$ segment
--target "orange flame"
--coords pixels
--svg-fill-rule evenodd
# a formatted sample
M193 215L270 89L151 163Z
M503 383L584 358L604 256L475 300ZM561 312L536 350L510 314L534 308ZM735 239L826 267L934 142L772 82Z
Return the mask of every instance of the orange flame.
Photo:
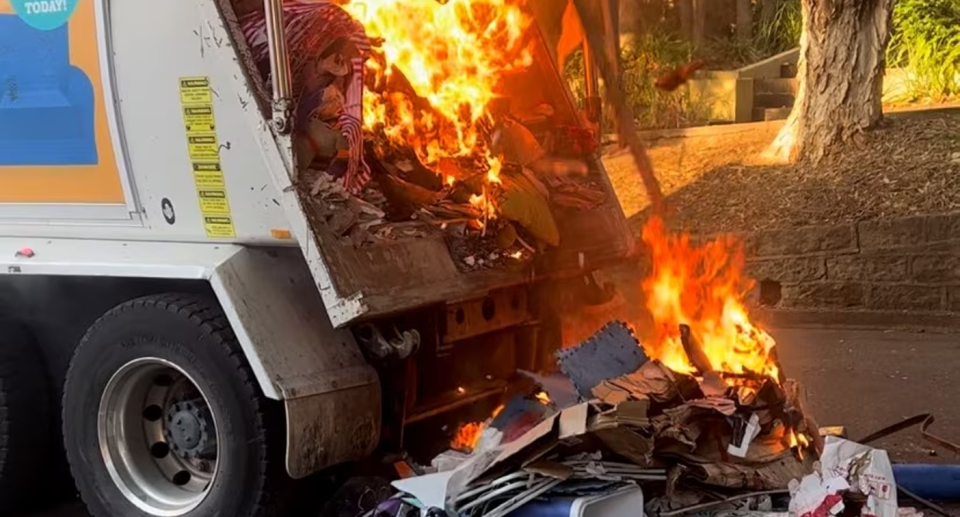
M492 413L488 420L484 422L477 422L467 423L460 426L456 434L450 442L451 448L471 451L476 448L484 431L489 423L491 421L498 416L505 406L500 404Z
M535 398L541 403L545 405L549 405L552 401L549 396L545 391L541 391L535 394Z
M652 251L652 273L642 284L647 297L647 305L658 327L653 341L645 344L646 353L677 372L690 373L696 371L684 352L678 329L680 324L689 324L692 334L716 371L737 374L757 373L778 379L778 367L772 353L776 341L771 336L751 323L742 301L751 284L743 275L744 258L741 246L731 237L722 237L698 246L691 243L688 235L669 234L660 218L652 218L643 228L642 238Z
M484 422L474 422L462 425L458 430L451 442L451 448L461 450L468 450L472 451L476 446L480 438L485 427Z
M399 79L394 72L401 71L416 98L393 88L383 94L367 88L364 95L364 124L368 129L380 126L388 139L395 143L413 147L421 161L435 172L442 157L471 157L485 160L488 166L487 182L499 182L500 165L487 148L484 136L484 126L490 123L488 104L499 96L498 87L504 74L527 67L532 63L532 54L527 47L524 35L532 20L522 10L517 0L353 0L343 7L363 25L371 39L382 40L379 54L368 60L368 72L379 86Z

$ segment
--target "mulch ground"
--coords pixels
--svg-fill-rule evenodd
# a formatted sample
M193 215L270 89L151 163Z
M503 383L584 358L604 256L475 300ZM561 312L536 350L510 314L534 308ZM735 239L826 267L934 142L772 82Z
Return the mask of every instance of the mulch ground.
M880 128L865 133L860 142L852 144L836 157L816 165L764 163L761 154L775 137L777 127L770 125L744 132L659 140L648 143L655 172L660 179L671 210L670 224L693 232L706 233L845 223L863 220L960 211L960 110L909 113L887 118ZM648 201L629 155L613 150L605 155L604 162L625 213L637 227L641 224Z

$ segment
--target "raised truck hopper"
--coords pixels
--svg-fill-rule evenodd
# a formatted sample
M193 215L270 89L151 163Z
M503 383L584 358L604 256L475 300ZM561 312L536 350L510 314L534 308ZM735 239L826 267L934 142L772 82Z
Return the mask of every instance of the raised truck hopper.
M532 260L518 267L466 271L452 254L441 232L409 238L383 240L359 247L337 235L328 221L318 215L317 199L311 195L309 185L296 179L304 173L289 165L285 174L273 174L280 191L296 194L296 208L309 223L309 233L300 242L315 278L322 284L329 277L331 285L320 285L334 326L392 315L425 306L475 298L497 289L554 278L577 276L620 261L634 253L636 249L615 193L599 159L592 157L588 159L589 179L601 188L605 198L600 206L588 210L551 207L560 235L560 245L535 254ZM583 122L566 81L559 72L551 47L544 36L545 31L555 33L558 20L543 21L544 13L550 13L549 2L531 2L537 14L527 33L533 53L533 65L523 71L510 73L504 80L503 93L511 115L522 120L545 100L556 109L555 119L563 124L583 127ZM244 56L244 68L256 90L262 115L269 120L277 107L272 90L252 57L237 20L263 8L263 2L247 0L219 0L218 5L230 25L239 55ZM278 147L283 150L285 164L296 164L289 135L275 131ZM542 25L551 23L553 30L543 31ZM289 94L295 99L299 92Z

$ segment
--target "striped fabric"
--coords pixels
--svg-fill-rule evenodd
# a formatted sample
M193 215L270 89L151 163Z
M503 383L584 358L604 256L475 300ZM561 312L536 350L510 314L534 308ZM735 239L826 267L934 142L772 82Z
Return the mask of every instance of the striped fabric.
M332 1L327 0L301 1L286 1L283 6L285 29L291 72L294 79L293 90L295 108L303 93L303 77L307 68L315 66L324 50L338 39L344 39L357 49L356 56L350 59L351 70L348 78L344 109L337 122L337 129L343 133L350 145L350 155L342 181L346 189L355 194L360 192L370 177L370 170L363 158L362 107L364 64L372 49L363 26ZM261 72L270 88L269 53L266 21L262 12L258 11L249 14L240 19L241 28Z

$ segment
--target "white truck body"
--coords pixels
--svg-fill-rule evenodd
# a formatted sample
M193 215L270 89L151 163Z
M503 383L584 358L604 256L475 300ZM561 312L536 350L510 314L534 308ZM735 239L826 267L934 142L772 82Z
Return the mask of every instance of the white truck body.
M296 425L298 412L289 407L301 398L333 400L323 393L339 391L344 402L360 398L375 402L380 393L375 372L365 362L348 331L336 331L322 318L326 312L340 325L357 316L361 309L336 293L293 192L280 191L291 184L287 174L290 152L286 137L274 135L257 108L257 102L240 67L229 35L213 1L165 3L142 1L108 2L85 0L76 5L66 32L71 66L83 71L93 87L93 119L96 162L88 165L0 166L0 273L15 275L101 276L170 279L208 279L235 330L266 397L286 401L290 423L288 446L308 439L315 430ZM180 81L192 78L208 81L211 105L219 147L215 151L221 174L194 175L185 128ZM205 191L225 194L228 211L202 212L200 196ZM361 449L371 449L376 442L377 410L360 417L370 433ZM315 470L314 465L296 463L304 455L288 454L288 471L298 477ZM0 1L0 17L16 18L10 3ZM275 250L273 257L248 245L291 248ZM351 348L323 346L334 339L347 342ZM357 423L344 421L343 439ZM211 216L228 223L205 223ZM72 144L51 139L50 146ZM302 257L312 257L307 270ZM347 457L358 455L354 446Z

